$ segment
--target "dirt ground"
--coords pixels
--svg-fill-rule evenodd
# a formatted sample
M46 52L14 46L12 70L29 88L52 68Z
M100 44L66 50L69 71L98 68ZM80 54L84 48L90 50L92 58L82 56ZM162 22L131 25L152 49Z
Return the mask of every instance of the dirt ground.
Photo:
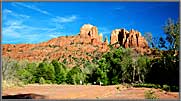
M3 98L24 98L43 99L145 99L144 92L151 89L151 88L131 88L133 87L128 88L124 86L120 85L108 86L90 85L47 85L49 84L44 85L32 84L33 85L28 85L21 87L14 87L6 89L3 90L2 93ZM152 90L156 92L156 96L160 99L179 99L179 93L177 92L168 92L158 89L152 89Z

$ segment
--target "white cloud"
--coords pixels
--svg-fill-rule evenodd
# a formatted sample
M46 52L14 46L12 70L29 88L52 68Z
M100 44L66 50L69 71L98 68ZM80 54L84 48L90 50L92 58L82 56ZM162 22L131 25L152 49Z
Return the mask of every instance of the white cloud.
M77 16L73 15L71 16L61 17L57 16L57 17L52 19L53 22L57 22L62 23L72 22L76 20L77 18Z
M15 3L12 5L18 5L32 10L39 12L43 14L52 16L52 14L48 12L37 7L32 5L27 5L23 3Z
M22 14L20 14L16 13L11 10L7 9L4 9L3 12L3 16L5 20L6 18L8 15L8 14L18 18L29 18L30 16Z
M55 28L38 27L36 27L28 25L27 25L23 22L27 20L21 21L23 20L9 20L7 24L5 25L7 26L3 26L2 31L2 40L3 38L2 42L5 43L14 43L18 42L29 43L35 43L42 42L48 40L52 38L55 38L60 36L64 36L70 33L66 33L60 32L59 28L53 27ZM17 41L14 41L15 40Z
M23 14L21 14L16 13L12 10L8 9L4 9L3 12L3 18L2 35L3 39L2 42L9 43L13 43L14 40L14 43L19 42L29 43L40 42L48 39L55 38L55 37L69 35L69 33L64 33L59 31L64 28L64 25L61 23L67 23L75 21L77 18L78 17L74 15L62 17L58 16L54 16L48 12L44 10L42 10L35 6L29 5L22 3L13 3L13 6L24 8L27 8L38 12L46 15L50 15L52 17L48 19L46 19L45 24L46 22L49 24L42 25L38 27L36 27L32 24L33 25L28 25L28 22L32 22L35 20L31 19L27 19L27 18L31 17Z
M38 12L43 14L48 15L52 17L52 21L58 23L66 23L75 21L77 18L77 16L75 15L67 16L63 17L59 16L55 16L47 11L45 10L43 10L33 5L29 5L22 3L14 3L11 5L15 6L19 6L27 8Z

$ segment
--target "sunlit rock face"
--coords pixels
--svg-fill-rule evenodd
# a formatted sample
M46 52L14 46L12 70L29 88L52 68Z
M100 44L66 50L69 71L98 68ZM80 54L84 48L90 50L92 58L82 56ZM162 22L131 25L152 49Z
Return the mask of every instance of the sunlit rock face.
M116 43L121 44L119 45L126 48L130 47L128 48L137 48L135 47L144 48L148 48L148 46L147 42L144 37L142 37L140 32L137 31L132 29L133 30L128 31L124 29L117 29L113 30L111 34L111 38L109 39L111 39L110 44L114 44Z
M132 29L129 31L128 31L125 29L116 29L112 31L110 39L110 44L115 45L115 47L119 47L121 46L125 48L133 48L140 52L146 52L148 48L148 44L145 38L141 36L141 33L137 31Z

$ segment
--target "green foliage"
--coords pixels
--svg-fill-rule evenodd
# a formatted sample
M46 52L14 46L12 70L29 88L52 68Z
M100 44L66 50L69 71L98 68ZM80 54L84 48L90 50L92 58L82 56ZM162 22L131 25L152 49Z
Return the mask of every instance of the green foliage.
M154 91L152 90L147 90L149 91L145 91L145 98L148 99L159 99L156 95Z
M41 84L45 84L46 82L44 78L42 77L40 77L39 82Z
M84 82L86 77L84 73L83 75L82 69L81 71L80 67L76 66L72 68L67 74L66 78L67 78L66 82L69 84L80 84L81 81Z
M159 42L158 46L159 48L163 48L167 49L166 44L165 46L166 42L163 37L161 37L159 38Z
M36 75L35 73L36 78L42 77L46 80L48 81L49 80L53 83L55 83L55 74L54 76L55 72L53 65L48 63L44 61L45 62L40 63L37 69L36 70Z
M140 87L153 88L160 88L162 87L158 84L151 84L141 83L137 83L139 84L134 84L131 86L136 87Z
M102 69L104 68L97 68L93 71L93 75L91 76L95 79L93 81L97 83L98 84L103 83L103 85L107 85L108 83L107 73Z
M31 63L27 64L25 68L20 69L18 72L18 78L26 84L31 83L35 83L35 79L34 74L36 70L36 64L34 63Z
M97 83L101 82L104 84L102 85L117 84L121 83L121 81L130 81L131 77L131 74L129 73L132 68L131 61L132 61L130 55L131 50L129 49L125 49L121 47L118 49L114 49L110 52L107 53L102 56L102 60L101 58L98 63L99 67L94 70L93 77L94 77L93 82L97 82Z
M140 56L142 55L138 56L136 63L136 68L137 66L136 71L138 72L136 72L138 76L138 81L140 82L144 82L145 78L145 76L148 72L148 66L150 62L150 60L145 56Z
M66 82L66 68L64 64L60 63L56 60L54 60L51 62L54 67L55 73L54 72L55 77L55 80L57 84L62 84L60 83Z
M166 39L170 44L169 50L170 49L179 50L179 39L180 31L179 33L180 29L180 24L178 20L176 23L171 19L168 19L167 23L164 27L164 31L167 36L166 35Z
M163 90L170 91L170 86L168 85L163 85Z
M173 55L176 53L173 51L168 51L167 53L163 53L161 57L162 58L154 59L152 60L150 66L149 71L147 75L146 82L150 82L151 83L163 85L166 84L172 86L179 86L179 56L177 55Z

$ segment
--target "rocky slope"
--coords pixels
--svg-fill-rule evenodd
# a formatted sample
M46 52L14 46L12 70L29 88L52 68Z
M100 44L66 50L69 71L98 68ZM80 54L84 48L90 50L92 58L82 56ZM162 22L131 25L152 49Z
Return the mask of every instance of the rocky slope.
M2 53L3 57L9 57L18 60L40 61L42 61L46 59L49 60L57 59L61 62L66 62L68 65L69 63L73 64L79 60L87 60L91 61L94 58L100 58L101 54L106 52L110 50L108 45L108 41L107 37L103 42L102 38L103 38L102 34L98 34L98 28L94 26L89 24L85 24L80 28L80 32L78 35L72 36L63 36L49 40L50 41L40 43L38 44L4 44L2 45L3 49ZM123 29L117 29L112 31L110 40L110 44L111 44L116 47L122 46L126 48L132 48L136 50L138 52L144 53L148 52L149 48L147 43L143 36L142 37L140 32L132 30L129 33L127 30Z
M46 59L50 60L57 59L62 62L63 61L65 61L71 63L76 61L73 61L77 59L82 60L88 60L90 61L95 57L99 58L100 55L105 52L109 50L109 49L107 41L106 39L104 43L102 40L102 34L100 34L99 36L97 27L94 26L89 24L85 24L80 28L80 32L78 35L74 36L63 36L49 40L50 41L40 43L38 44L4 44L2 45L3 49L2 55L4 56L2 57L9 57L18 60L40 61Z

